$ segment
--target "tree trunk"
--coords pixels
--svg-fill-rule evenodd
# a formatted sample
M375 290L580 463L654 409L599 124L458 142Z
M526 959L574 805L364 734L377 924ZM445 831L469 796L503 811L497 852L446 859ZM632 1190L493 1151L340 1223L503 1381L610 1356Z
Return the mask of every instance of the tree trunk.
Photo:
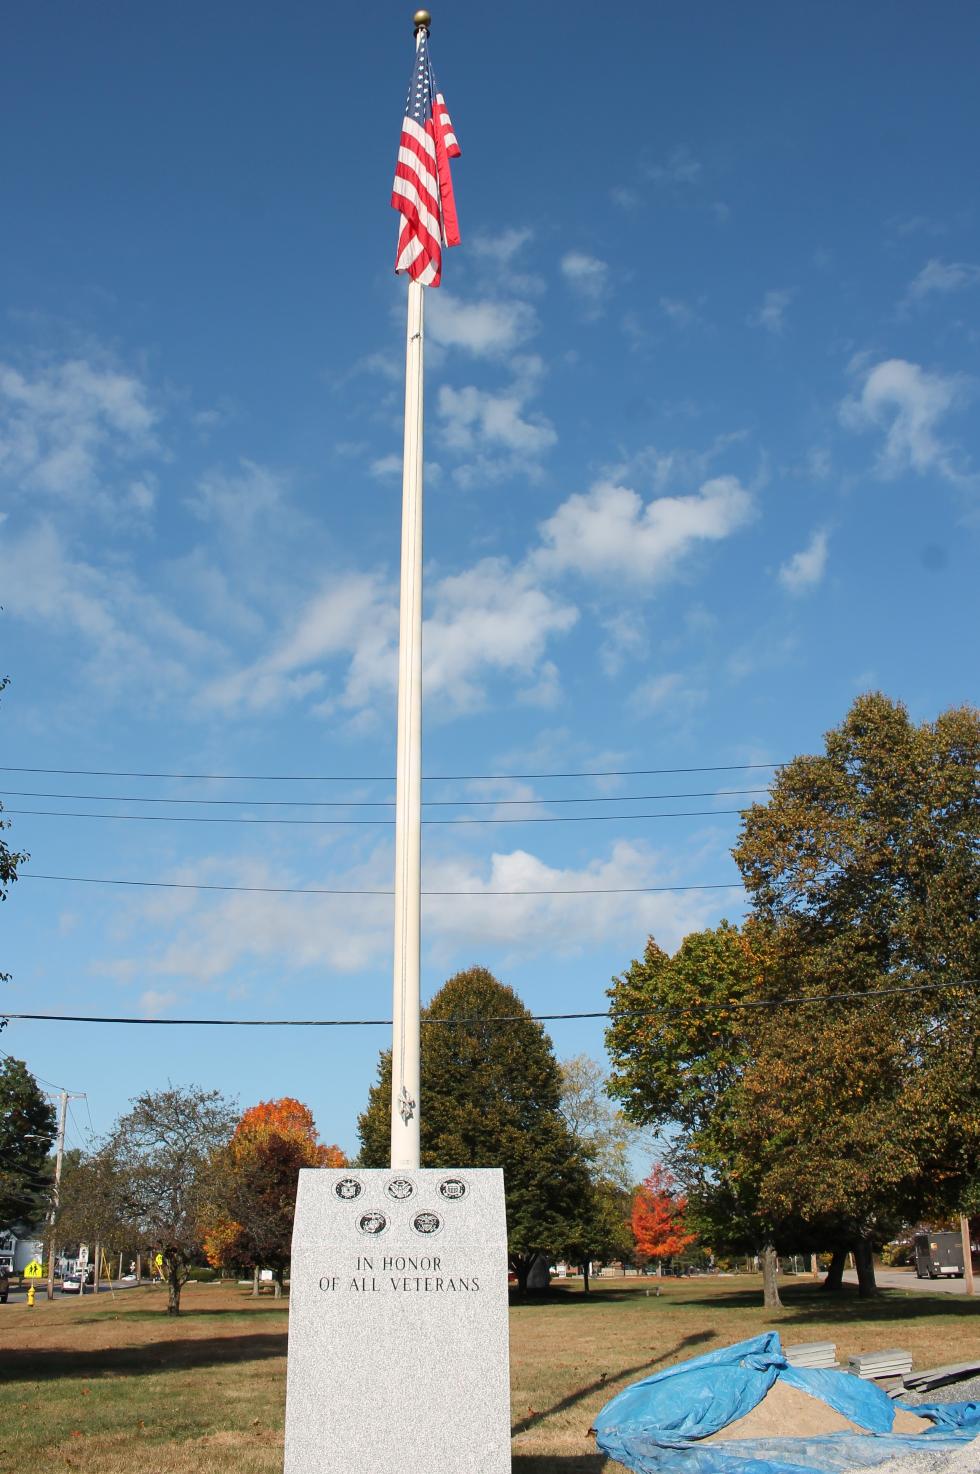
M832 1292L839 1292L842 1288L842 1279L847 1257L847 1249L841 1248L833 1248L830 1267L822 1284L823 1289Z
M854 1260L858 1277L860 1298L871 1298L877 1294L872 1243L871 1238L865 1237L856 1241L853 1247Z
M260 1273L258 1265L253 1266L253 1282L251 1294L251 1298L258 1298L260 1293L259 1284L259 1275Z
M768 1309L781 1308L782 1304L779 1294L777 1281L778 1269L778 1258L774 1245L768 1244L762 1249L761 1259L763 1282L764 1307Z
M528 1275L535 1256L531 1255L515 1255L510 1258L510 1267L517 1277L518 1290L521 1295L526 1295Z
M281 1266L274 1269L274 1298L277 1299L281 1298L283 1294L283 1288L284 1270Z
M591 1262L587 1257L583 1264L583 1286L585 1295L590 1293L590 1272Z
M166 1267L168 1290L168 1297L167 1314L175 1316L180 1314L180 1302L182 1285L179 1267L176 1263L167 1263Z

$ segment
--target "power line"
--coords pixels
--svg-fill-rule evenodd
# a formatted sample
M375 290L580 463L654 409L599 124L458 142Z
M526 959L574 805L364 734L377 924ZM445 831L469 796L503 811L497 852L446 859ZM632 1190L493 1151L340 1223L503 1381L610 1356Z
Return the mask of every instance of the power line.
M395 800L279 800L244 798L200 798L129 795L57 793L0 789L0 795L51 800L131 802L145 804L165 804L207 806L330 808L396 808ZM765 794L771 791L767 788L732 789L629 795L572 796L443 800L424 800L423 807L487 807L571 804L620 803Z
M14 815L137 822L217 824L243 824L333 827L374 825L394 826L394 819L374 818L370 819L346 818L317 819L276 817L133 814L120 814L85 811L61 811L22 809L5 807L3 812ZM484 817L466 816L448 819L422 819L422 824L429 826L449 826L495 824L527 824L597 822L739 815L743 809L717 809L693 811L662 811L654 813L509 817Z
M43 874L25 870L19 875L19 879L140 888L153 888L257 894L268 894L391 897L394 893L392 889L348 889L313 887L253 886L196 882L163 881ZM620 887L588 887L541 889L489 890L423 890L421 895L432 897L490 896L521 896L637 894L649 894L730 889L743 889L742 881L726 883L710 883L691 885Z
M72 1108L70 1097L67 1106L67 1113L73 1130L77 1138L80 1148L84 1148L85 1140L84 1135L75 1118Z
M31 773L62 776L120 777L182 781L337 782L394 782L393 775L336 775L176 773L115 770L87 770L0 765L0 772ZM593 770L554 772L424 775L422 781L431 782L592 778L622 777L776 769L787 765L781 762L756 763L627 770Z
M73 1096L87 1099L82 1092L70 1092L64 1087L42 1077L30 1069L31 1074L37 1083L44 1085L53 1090ZM26 1062L16 1061L15 1057L0 1050L0 1057L8 1062L15 1062L24 1063L27 1069ZM0 1019L5 1019L12 1016L0 1013Z
M805 995L754 1000L731 1001L721 1005L714 1003L692 1003L672 1009L616 1011L612 1010L543 1014L529 1014L467 1018L421 1018L422 1025L461 1026L516 1023L529 1021L564 1021L590 1019L667 1018L681 1016L692 1012L726 1014L738 1010L755 1010L850 1001L865 1002L896 996L978 986L977 979L958 980L847 993ZM66 1022L152 1026L285 1027L370 1027L391 1026L392 1018L344 1019L173 1019L109 1016L3 1013L0 1017L20 1021Z

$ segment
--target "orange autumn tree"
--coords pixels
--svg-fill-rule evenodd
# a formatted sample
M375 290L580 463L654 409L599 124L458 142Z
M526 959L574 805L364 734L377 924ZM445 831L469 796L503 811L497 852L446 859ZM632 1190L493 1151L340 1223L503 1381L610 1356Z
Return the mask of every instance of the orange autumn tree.
M276 1296L280 1295L290 1251L298 1172L304 1168L344 1166L348 1161L338 1146L320 1144L311 1110L294 1098L287 1097L254 1105L243 1113L228 1144L212 1159L212 1189L206 1211L205 1253L211 1265L273 1269Z
M638 1254L660 1261L681 1253L696 1239L696 1235L686 1230L684 1222L686 1198L677 1192L677 1184L669 1170L661 1163L655 1163L646 1179L636 1191L631 1216L631 1227Z

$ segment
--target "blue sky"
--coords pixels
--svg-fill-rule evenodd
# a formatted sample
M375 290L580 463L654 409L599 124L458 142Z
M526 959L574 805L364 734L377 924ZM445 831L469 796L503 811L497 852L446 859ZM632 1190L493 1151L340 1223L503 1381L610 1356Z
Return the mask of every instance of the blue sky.
M635 894L630 888L730 883L739 796L702 796L765 785L767 769L607 778L512 776L771 763L814 749L862 689L883 688L921 720L976 696L980 479L980 219L976 205L978 9L973 4L594 6L503 1L491 10L451 3L435 10L431 52L464 153L453 167L463 238L427 302L426 774L495 776L427 784L428 800L484 800L483 807L429 808L431 818L604 816L587 822L433 825L424 831L425 888L479 894L430 897L424 911L424 993L475 961L491 966L537 1012L602 1009L605 987L654 934L670 948L689 930L742 914L738 890ZM386 802L392 795L405 283L392 275L397 218L387 205L412 46L411 7L56 4L15 12L5 34L3 304L0 356L0 669L13 679L0 711L6 767L343 779L291 783L0 773L6 809L239 818L376 818L388 809L269 808L268 800ZM30 878L54 875L264 887L384 890L392 880L390 827L88 819L17 813L7 840L33 856L2 915L3 1004L12 1010L169 1016L384 1017L390 1012L390 899L109 887ZM142 1089L195 1081L251 1102L290 1092L311 1104L324 1137L351 1148L385 1029L264 1032L11 1024L0 1043L48 1081L86 1092L99 1131ZM577 1021L551 1029L559 1055L602 1054L602 1024ZM575 898L478 892L578 888L609 892ZM148 798L242 800L234 804L146 804ZM664 810L709 812L670 819L625 819Z

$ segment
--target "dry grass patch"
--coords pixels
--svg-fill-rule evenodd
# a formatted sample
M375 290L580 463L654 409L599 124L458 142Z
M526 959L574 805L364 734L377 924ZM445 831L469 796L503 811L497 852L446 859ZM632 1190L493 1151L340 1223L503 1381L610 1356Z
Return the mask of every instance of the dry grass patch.
M4 1474L45 1474L54 1470L98 1474L281 1474L287 1307L269 1300L253 1301L237 1286L188 1285L179 1319L164 1315L162 1292L145 1288L87 1301L0 1307L0 1471ZM559 1289L545 1300L515 1305L510 1315L514 1474L612 1474L619 1467L597 1455L588 1430L602 1405L622 1387L672 1363L774 1327L786 1341L835 1340L841 1356L897 1345L909 1348L918 1366L965 1359L980 1346L980 1306L963 1298L891 1290L869 1305L850 1294L832 1299L805 1281L784 1286L786 1307L772 1316L763 1311L758 1278L666 1281L658 1298L655 1281L600 1282L588 1298L578 1289Z

